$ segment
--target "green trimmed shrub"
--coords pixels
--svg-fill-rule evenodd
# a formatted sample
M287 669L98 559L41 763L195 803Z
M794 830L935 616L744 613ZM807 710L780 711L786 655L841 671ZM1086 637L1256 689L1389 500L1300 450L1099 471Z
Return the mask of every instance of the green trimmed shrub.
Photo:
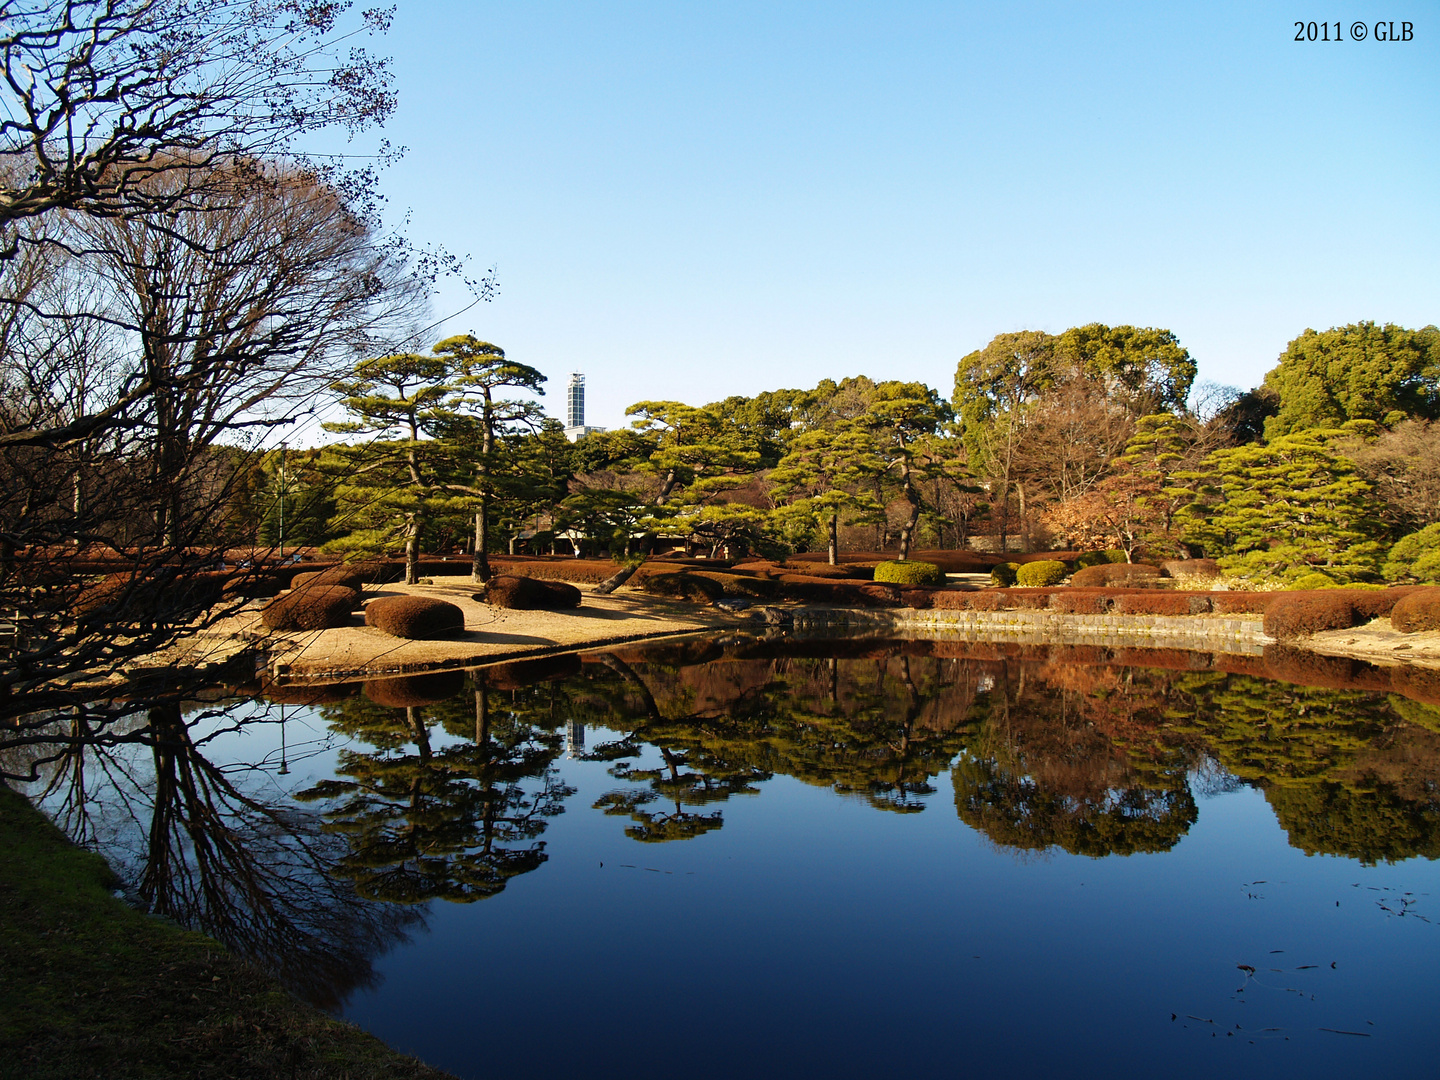
M945 584L945 575L936 564L920 561L906 560L880 562L874 569L874 581L881 583L890 583L905 586L936 586Z
M1117 549L1106 549L1106 550L1083 553L1075 559L1075 566L1081 569L1092 566L1121 563L1126 563L1127 561L1124 551Z
M1290 584L1290 589L1298 591L1307 591L1337 587L1338 583L1331 577L1321 572L1315 571L1301 576Z
M1003 562L992 568L991 575L992 584L1004 588L1013 587L1016 583L1019 564L1011 562Z
M1021 564L1016 573L1016 584L1023 587L1040 588L1056 585L1066 578L1067 571L1064 563L1057 560L1042 560Z

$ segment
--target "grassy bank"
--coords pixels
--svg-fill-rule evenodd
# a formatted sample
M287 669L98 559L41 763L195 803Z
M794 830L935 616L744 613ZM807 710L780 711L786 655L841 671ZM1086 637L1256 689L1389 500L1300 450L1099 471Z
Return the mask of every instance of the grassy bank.
M271 978L229 954L213 940L145 916L112 897L113 875L100 856L79 849L22 797L0 785L0 1063L0 1078L34 1080L96 1078L292 1078L296 1080L444 1080L447 1075L390 1050L382 1042L291 997Z

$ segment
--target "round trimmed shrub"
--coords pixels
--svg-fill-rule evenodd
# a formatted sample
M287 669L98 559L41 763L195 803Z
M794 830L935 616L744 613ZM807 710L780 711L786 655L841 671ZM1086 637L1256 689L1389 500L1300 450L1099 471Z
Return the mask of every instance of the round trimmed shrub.
M1066 577L1066 568L1063 562L1056 560L1040 560L1021 564L1016 573L1016 584L1023 587L1047 587L1059 584Z
M318 586L338 586L361 591L365 582L365 576L358 570L345 566L335 566L323 570L296 574L291 578L290 587L293 591Z
M1095 564L1078 570L1070 577L1069 586L1074 587L1090 588L1112 586L1142 587L1159 581L1161 575L1158 568L1143 564Z
M567 582L546 580L512 575L497 575L488 582L484 593L476 594L475 598L502 608L521 610L558 610L580 607L582 595L579 589Z
M1016 585L1018 564L1011 562L1003 562L993 567L991 571L991 578L992 584L1001 587L1006 588Z
M313 585L301 590L294 590L270 602L262 611L262 622L268 629L286 631L311 631L340 627L349 624L351 613L361 600L357 590L338 586Z
M1074 560L1076 567L1081 569L1097 565L1118 564L1126 563L1127 559L1123 550L1115 549L1108 549L1100 551L1086 552L1081 554Z
M659 595L680 598L699 603L712 603L724 596L725 590L724 585L710 577L681 572L677 573L651 575L641 584L644 590Z
M459 670L447 670L394 678L368 681L363 684L363 694L377 705L397 708L422 707L440 703L458 695L464 689L464 672Z
M395 637L410 639L431 639L452 636L464 632L464 615L459 607L449 602L426 596L398 595L375 598L365 607L365 623Z
M1290 589L1297 591L1310 591L1338 587L1338 583L1328 575L1317 571L1312 571L1301 576L1290 583Z
M935 563L907 560L900 560L879 562L874 569L874 581L880 583L889 583L904 586L936 586L945 584L945 575Z
M1356 625L1359 620L1350 595L1339 591L1326 595L1313 593L1294 595L1281 594L1267 606L1264 618L1264 632L1271 637L1283 640L1335 629L1347 629Z
M1423 588L1408 594L1397 601L1390 614L1392 625L1399 632L1410 633L1440 629L1440 588Z

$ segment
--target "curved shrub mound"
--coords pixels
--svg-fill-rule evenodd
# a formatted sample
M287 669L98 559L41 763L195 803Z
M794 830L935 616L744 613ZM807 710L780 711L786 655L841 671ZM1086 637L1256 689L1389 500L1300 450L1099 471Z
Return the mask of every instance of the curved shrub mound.
M1160 581L1161 573L1158 568L1144 564L1112 563L1103 563L1078 569L1070 578L1070 587L1090 588L1110 586L1141 587Z
M779 587L786 597L804 602L848 606L898 606L900 588L892 585L862 581L848 581L813 577L808 575L788 574L780 578Z
M464 672L457 670L448 670L395 678L368 681L363 684L363 694L377 705L397 708L426 706L440 703L458 695L464 689Z
M1106 550L1086 552L1080 554L1073 560L1076 566L1081 569L1099 565L1114 564L1126 564L1127 560L1124 551L1117 549L1106 549Z
M314 585L301 590L294 590L270 602L262 611L262 623L271 630L295 630L310 631L339 627L349 624L350 614L359 603L360 595L356 590L339 586Z
M477 682L482 680L488 687L499 690L514 690L539 683L577 676L581 673L582 663L578 654L567 653L511 662L475 671Z
M1164 574L1176 578L1191 576L1216 577L1220 576L1220 569L1216 560L1209 558L1197 558L1195 559L1181 559L1165 560L1160 563L1160 568Z
M378 597L365 607L365 623L395 637L410 639L431 639L456 635L464 631L464 616L462 610L454 604L432 597L408 595Z
M315 586L337 586L360 591L365 583L365 575L357 569L347 566L336 566L319 571L303 572L293 576L289 587L294 590L304 589Z
M725 588L721 583L706 575L687 573L669 573L650 575L640 584L643 590L659 595L680 598L700 603L712 603L724 596Z
M483 594L477 594L476 598L497 607L520 610L559 610L581 606L581 594L578 588L565 582L542 580L534 578L508 575L498 575L490 579Z
M1265 645L1264 658L1266 672L1270 677L1301 685L1338 690L1352 690L1387 691L1392 688L1388 670L1347 658L1327 656L1283 644Z
M1419 586L1400 586L1386 589L1366 590L1355 590L1351 592L1351 601L1361 621L1390 616L1395 605L1404 597L1420 590Z
M1271 593L1245 592L1216 592L1211 594L1212 609L1216 614L1238 615L1245 614L1252 615L1263 614L1268 606L1273 601L1275 594Z
M904 586L936 586L945 584L945 575L936 564L923 561L904 560L879 562L874 569L874 582L889 583Z
M797 559L792 566L779 568L780 573L810 577L840 580L852 580L869 578L870 574L863 568L854 566L838 565L833 566L825 562L802 561Z
M1012 562L1003 562L995 565L991 571L991 578L992 584L1001 587L1010 587L1016 584L1019 564Z
M244 573L230 577L223 586L222 593L224 597L255 598L272 598L282 591L284 586L281 578L277 575L269 573Z
M1390 614L1392 625L1399 632L1410 633L1440 629L1440 588L1421 588L1402 597L1395 604Z
M757 598L766 598L774 596L776 589L776 582L771 578L738 573L703 571L689 571L688 576L702 578L713 581L721 585L724 595Z
M1058 560L1039 560L1022 563L1016 572L1016 584L1023 587L1034 588L1042 588L1059 584L1066 577L1066 568L1064 563Z
M1352 600L1353 594L1341 591L1309 592L1279 595L1266 608L1264 618L1264 633L1278 639L1293 638L1336 629L1345 629L1355 626L1360 620Z

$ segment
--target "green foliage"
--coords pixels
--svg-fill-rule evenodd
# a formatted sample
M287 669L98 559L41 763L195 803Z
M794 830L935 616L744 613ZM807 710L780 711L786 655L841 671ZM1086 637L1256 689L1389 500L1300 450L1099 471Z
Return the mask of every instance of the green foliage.
M1279 413L1265 422L1265 437L1272 439L1306 428L1337 428L1347 421L1365 419L1390 426L1408 417L1431 420L1440 418L1440 330L1433 326L1414 331L1390 324L1362 322L1320 332L1309 329L1289 343L1277 366L1266 375L1264 386L1279 396Z
M1009 587L1015 585L1017 580L1017 573L1020 565L1012 562L1003 562L992 568L991 575L992 584L1002 587Z
M1117 549L1108 549L1099 551L1083 552L1075 561L1075 568L1080 569L1097 565L1125 563L1127 559L1124 551Z
M932 563L921 561L905 560L907 561L884 561L875 566L874 581L904 585L931 586L939 586L944 585L946 578L938 566Z
M1218 561L1226 573L1243 578L1276 577L1288 583L1318 569L1342 583L1373 578L1378 573L1384 533L1379 503L1348 459L1335 453L1330 444L1341 432L1308 430L1279 437L1265 445L1253 444L1219 450L1206 459L1200 501L1184 510L1185 538L1213 552L1228 552Z
M1319 571L1313 571L1304 574L1290 582L1290 588L1297 590L1312 590L1339 587L1339 583L1332 577Z
M1016 572L1016 584L1025 587L1046 587L1059 584L1067 575L1065 564L1057 560L1038 560L1021 564Z
M1382 574L1388 582L1414 582L1423 584L1440 583L1440 523L1436 523L1402 538L1391 549L1382 568Z

